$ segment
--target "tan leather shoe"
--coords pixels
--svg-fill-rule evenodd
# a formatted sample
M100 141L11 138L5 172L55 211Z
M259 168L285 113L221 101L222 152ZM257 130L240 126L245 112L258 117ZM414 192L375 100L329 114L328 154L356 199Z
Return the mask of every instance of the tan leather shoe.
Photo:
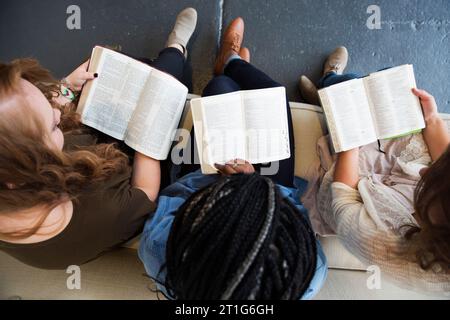
M311 80L305 76L301 76L299 83L299 86L300 92L302 96L307 103L315 105L320 106L320 99L318 94L318 90L317 88Z
M249 63L250 63L250 52L248 48L244 47L242 47L239 52L239 56L244 60Z
M329 55L329 56L324 65L323 75L325 75L329 73L330 72L334 72L339 75L343 74L348 62L348 52L346 48L342 46L337 48Z
M218 75L223 73L224 65L228 59L232 54L239 54L240 52L243 39L244 31L244 22L242 18L238 17L232 21L223 35L223 39L219 53L217 57L214 72L217 76Z

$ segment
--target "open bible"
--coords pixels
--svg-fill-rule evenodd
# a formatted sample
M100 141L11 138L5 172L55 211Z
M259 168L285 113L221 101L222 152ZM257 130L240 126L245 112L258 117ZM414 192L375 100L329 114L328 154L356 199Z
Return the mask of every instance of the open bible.
M240 91L219 95L200 98L191 100L191 105L196 141L198 149L202 173L211 174L218 172L214 164L221 164L234 159L242 159L252 163L264 163L290 158L289 132L287 116L285 87L263 89Z
M97 46L93 50L89 66L89 71L99 73L98 78L87 83L83 89L78 106L77 111L81 116L82 123L124 142L133 149L155 159L162 160L167 158L172 142L172 138L179 123L184 108L188 90L185 86L172 76L122 54Z
M417 132L426 127L419 99L412 92L412 88L416 88L416 82L412 65L403 65L374 73L364 78L347 81L319 90L319 95L321 100L335 152L340 152L364 145L383 139L389 139Z

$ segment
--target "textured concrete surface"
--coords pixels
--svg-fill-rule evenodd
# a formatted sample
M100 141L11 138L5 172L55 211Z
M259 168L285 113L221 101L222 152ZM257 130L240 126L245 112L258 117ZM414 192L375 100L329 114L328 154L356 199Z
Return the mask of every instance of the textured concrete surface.
M121 45L124 52L137 57L156 57L159 51L164 48L166 39L172 28L179 11L188 6L196 7L199 15L197 30L193 38L193 44L190 57L194 70L195 91L200 92L211 77L210 69L214 61L219 23L219 1L203 0L173 0L167 1L125 0L44 0L40 1L18 0L1 0L0 5L0 61L6 61L19 57L35 57L58 77L66 75L90 56L92 48L96 45ZM66 26L66 20L69 16L65 10L74 3L81 8L81 30L69 30Z
M286 85L291 99L300 100L297 88L297 80L302 73L318 81L325 56L338 45L347 45L351 55L348 70L365 74L385 67L408 63L415 64L418 85L432 92L436 96L441 112L450 112L450 96L447 91L450 78L450 0L444 0L283 0L130 0L126 1L114 0L46 0L38 1L16 0L3 0L0 5L0 60L9 60L17 57L34 56L59 77L65 75L87 57L95 44L121 44L124 51L137 56L155 56L162 47L171 28L177 12L188 5L197 8L200 17L198 28L193 43L191 57L194 70L194 91L199 94L210 77L220 32L233 17L242 16L246 22L245 44L251 49L253 62L277 80ZM73 3L79 5L82 13L82 30L71 31L66 28L66 8ZM369 30L365 24L369 16L366 9L374 3L381 8L381 30Z
M450 112L450 98L448 82L450 78L450 63L449 59L450 45L450 1L446 0L375 0L308 0L296 1L288 0L258 1L257 5L252 0L225 0L224 5L224 23L228 23L233 18L240 15L246 20L246 31L245 44L251 49L254 64L288 86L290 98L298 101L297 80L301 74L306 74L315 80L319 80L323 63L327 55L337 46L344 45L349 49L350 55L348 71L366 74L388 66L393 66L408 63L414 64L418 85L430 91L436 96L442 112ZM370 4L377 4L381 10L381 30L371 30L365 25L370 15L366 12Z

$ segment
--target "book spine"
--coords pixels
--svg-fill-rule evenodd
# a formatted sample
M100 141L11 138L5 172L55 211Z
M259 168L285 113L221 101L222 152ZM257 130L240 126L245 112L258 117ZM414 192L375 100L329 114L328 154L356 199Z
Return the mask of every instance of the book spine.
M331 111L331 105L329 100L328 95L325 90L320 90L319 93L320 99L322 103L324 113L327 120L328 121L326 121L331 138L335 152L340 152L341 150L341 145L339 137L337 133L335 122L333 115Z

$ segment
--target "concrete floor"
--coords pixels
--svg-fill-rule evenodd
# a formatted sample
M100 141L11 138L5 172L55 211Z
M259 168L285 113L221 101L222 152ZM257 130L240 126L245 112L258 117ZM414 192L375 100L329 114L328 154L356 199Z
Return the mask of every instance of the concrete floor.
M246 22L245 45L250 48L254 64L288 87L290 100L301 101L297 89L297 80L302 73L318 80L325 56L337 45L347 45L351 55L348 70L365 74L385 67L408 63L414 63L418 85L435 94L441 112L450 112L450 96L447 91L450 77L450 0L377 0L376 4L381 8L381 30L371 30L366 26L368 6L375 3L371 0L161 0L129 0L125 2L120 0L44 0L38 1L16 0L2 0L0 7L0 60L6 61L19 57L32 56L37 58L58 77L64 76L89 56L91 48L96 44L121 44L124 51L137 56L155 56L164 44L178 11L187 6L193 6L198 10L200 18L197 31L192 43L191 59L194 70L194 91L199 94L211 76L214 57L222 28L235 17L242 16ZM66 8L73 3L81 7L81 30L67 30L66 25Z

